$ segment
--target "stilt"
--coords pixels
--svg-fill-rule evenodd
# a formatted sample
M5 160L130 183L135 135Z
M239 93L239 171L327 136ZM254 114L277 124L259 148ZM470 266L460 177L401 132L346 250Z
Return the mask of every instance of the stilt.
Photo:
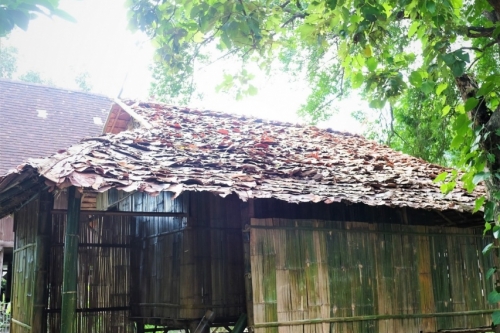
M78 237L80 206L80 193L76 191L76 187L72 186L68 188L68 201L67 222L65 235L64 254L62 297L61 324L61 332L68 333L72 333L76 332L75 321L77 296L76 291L77 283Z

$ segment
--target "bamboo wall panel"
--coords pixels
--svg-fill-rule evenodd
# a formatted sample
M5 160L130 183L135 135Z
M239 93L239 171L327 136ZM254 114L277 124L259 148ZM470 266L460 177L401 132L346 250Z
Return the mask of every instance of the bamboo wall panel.
M15 246L14 253L13 274L12 307L12 324L11 333L24 333L31 332L34 300L33 296L34 284L36 244L36 238L38 218L39 201L37 197L16 213L14 217L15 221L22 221L22 223L17 223L15 233Z
M490 259L480 254L485 242L481 234L468 229L331 221L276 219L252 219L250 246L255 331L259 333L270 332L360 332L381 333L404 332L434 332L442 328L477 327L490 324L490 314L483 310L492 309L484 297L491 289L491 281L484 281L484 267L491 267Z
M125 333L134 331L133 324L129 319L130 287L130 244L133 221L131 217L92 215L83 212L80 217L78 265L77 300L77 332L87 333L94 332ZM49 278L50 282L48 312L49 332L60 332L60 319L63 251L64 231L66 223L66 214L53 214L51 259Z
M110 203L119 201L119 211L179 213L184 215L177 217L159 216L135 217L134 251L132 262L133 291L131 297L132 317L145 323L158 324L171 319L196 320L202 317L207 309L214 310L218 319L236 320L244 310L245 303L244 299L242 237L240 220L239 201L235 198L226 200L209 193L186 193L173 200L172 193L164 192L154 197L139 192L127 197L121 192L108 192L108 199Z

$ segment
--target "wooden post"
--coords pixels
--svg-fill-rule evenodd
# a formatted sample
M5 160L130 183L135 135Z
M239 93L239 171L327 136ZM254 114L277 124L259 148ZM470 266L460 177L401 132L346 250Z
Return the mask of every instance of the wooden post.
M36 240L35 265L34 289L33 293L34 297L34 307L31 327L34 329L34 332L46 332L47 330L46 325L47 323L44 310L48 307L47 300L48 295L47 288L47 279L48 261L50 249L51 224L52 220L51 212L53 204L53 196L45 190L40 195L39 205L38 224Z
M78 267L77 263L78 255L78 237L80 206L80 195L72 185L68 190L68 201L67 222L65 235L64 254L62 293L61 328L61 332L70 333L76 332L74 324L75 320L77 296L76 290L77 284L77 271Z

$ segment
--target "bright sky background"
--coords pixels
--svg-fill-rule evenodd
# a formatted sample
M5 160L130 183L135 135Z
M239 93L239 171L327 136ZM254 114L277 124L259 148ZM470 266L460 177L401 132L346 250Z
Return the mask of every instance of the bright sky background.
M31 21L27 32L16 28L3 44L18 48L18 75L30 70L40 72L43 78L52 80L57 86L73 89L78 89L74 79L79 73L86 72L90 74L89 81L93 87L92 92L100 93L114 98L123 86L122 97L142 99L148 99L148 91L151 79L149 69L153 55L153 48L144 36L139 33L133 34L127 28L127 13L121 0L61 0L61 8L76 18L77 24L57 18L40 17ZM224 63L220 62L198 74L198 86L202 88L204 98L200 101L195 101L189 106L223 111L242 113L264 118L293 122L302 122L295 112L305 100L309 88L304 84L288 82L286 77L275 76L271 78L258 77L256 85L259 91L258 96L247 97L240 101L235 101L233 96L215 92L215 86L221 82ZM363 102L351 100L339 105L340 112L329 121L319 126L357 133L362 133L361 125L350 116L351 111L362 109Z

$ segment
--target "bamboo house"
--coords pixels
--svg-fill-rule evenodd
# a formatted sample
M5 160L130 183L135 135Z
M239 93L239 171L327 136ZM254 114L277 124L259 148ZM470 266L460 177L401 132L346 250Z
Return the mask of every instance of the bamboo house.
M259 333L290 332L435 332L444 329L490 326L492 308L484 298L493 286L484 276L485 269L493 266L489 257L480 255L485 242L481 234L482 214L471 214L476 195L457 188L445 196L433 179L446 169L403 154L354 135L215 112L174 107L161 104L116 101L105 124L107 135L87 139L47 158L31 160L0 180L0 216L15 211L15 238L11 333L45 332L102 332L125 333L189 329L192 333L207 312L212 310L211 327L233 327Z

